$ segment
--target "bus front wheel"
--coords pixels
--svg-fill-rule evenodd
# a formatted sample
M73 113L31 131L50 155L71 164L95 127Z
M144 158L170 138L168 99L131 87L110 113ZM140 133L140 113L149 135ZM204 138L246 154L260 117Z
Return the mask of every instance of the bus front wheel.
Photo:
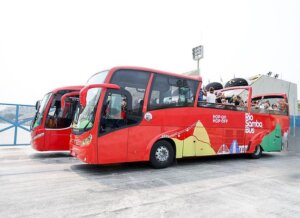
M150 159L151 166L158 169L163 168L165 168L169 166L173 163L174 159L174 150L170 142L169 142L165 140L161 140L161 141L156 142L153 146L151 150Z
M257 145L255 149L254 153L253 153L249 156L254 159L259 159L262 155L262 149L260 145Z

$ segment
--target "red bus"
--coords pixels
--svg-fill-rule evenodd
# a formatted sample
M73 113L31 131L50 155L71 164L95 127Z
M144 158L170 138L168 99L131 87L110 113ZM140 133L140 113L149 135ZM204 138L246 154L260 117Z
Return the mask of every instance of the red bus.
M37 111L31 125L31 144L34 149L40 151L69 150L69 144L71 128L70 126L74 116L77 106L79 102L79 90L84 86L71 86L69 87L64 87L56 89L46 94L42 100L37 102L36 107Z
M200 77L196 78L159 71L151 69L135 67L116 67L109 70L101 72L92 76L89 83L80 91L80 99L81 107L75 116L70 137L70 147L72 155L89 164L104 164L140 161L149 161L156 168L162 168L171 165L175 158L199 156L246 153L257 159L261 156L262 149L261 144L264 138L269 136L276 129L276 121L271 114L256 113L251 111L252 87L237 87L220 90L217 94L215 102L197 101L202 81Z

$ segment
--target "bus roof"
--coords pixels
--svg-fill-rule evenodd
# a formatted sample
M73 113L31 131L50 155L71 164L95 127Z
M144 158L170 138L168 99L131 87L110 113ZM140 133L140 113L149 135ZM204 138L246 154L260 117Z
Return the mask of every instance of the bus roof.
M118 66L111 68L110 71L111 72L123 69L133 70L148 71L155 73L157 73L172 76L184 78L189 79L200 81L202 82L202 77L200 76L188 76L180 74L172 73L159 70L149 68L133 66Z
M50 92L56 93L60 91L67 90L80 90L85 86L66 86L64 87L60 87L53 90Z

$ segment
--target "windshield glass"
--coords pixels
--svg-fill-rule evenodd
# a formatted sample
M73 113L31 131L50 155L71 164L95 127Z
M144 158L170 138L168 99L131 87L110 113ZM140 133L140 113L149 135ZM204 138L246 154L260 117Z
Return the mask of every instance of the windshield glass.
M35 119L34 117L32 128L36 128L37 126L41 125L43 117L44 112L48 103L50 98L51 98L52 94L53 93L49 93L45 95L41 102L37 112L36 111Z
M77 107L72 126L74 128L72 129L77 129L81 131L83 130L84 131L92 128L93 127L95 115L97 108L99 97L101 93L102 89L100 88L93 88L88 90L86 100L86 106L83 108L80 106ZM92 84L99 84L104 83L106 77L109 71L103 71L94 75L87 81L87 85Z
M288 115L288 104L286 99L282 96L258 96L260 97L256 97L251 100L251 110L252 112L261 113L266 113L284 115Z
M93 84L97 84L104 83L106 77L109 71L107 70L105 71L103 71L95 74L91 77L88 80L86 85Z

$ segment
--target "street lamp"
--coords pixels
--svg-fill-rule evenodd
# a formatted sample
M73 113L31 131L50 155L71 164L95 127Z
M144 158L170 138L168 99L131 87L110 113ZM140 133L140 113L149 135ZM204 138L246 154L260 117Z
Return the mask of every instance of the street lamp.
M203 56L203 45L199 45L201 46L198 46L192 49L193 56L193 60L196 60L197 62L197 69L199 76L201 75L200 70L199 63L201 58L202 60Z

